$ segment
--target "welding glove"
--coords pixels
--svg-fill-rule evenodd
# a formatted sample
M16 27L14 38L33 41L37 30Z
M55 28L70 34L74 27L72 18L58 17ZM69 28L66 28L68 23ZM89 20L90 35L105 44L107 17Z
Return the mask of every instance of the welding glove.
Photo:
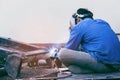
M49 53L49 57L54 59L57 58L58 58L58 53L60 51L56 48L52 48Z

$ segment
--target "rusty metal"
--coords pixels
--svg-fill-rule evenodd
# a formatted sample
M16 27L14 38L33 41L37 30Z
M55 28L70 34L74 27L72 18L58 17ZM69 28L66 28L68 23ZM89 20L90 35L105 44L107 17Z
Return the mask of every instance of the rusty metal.
M12 55L8 55L7 60L6 58L5 68L9 76L13 77L11 78L16 78L19 74L21 69L22 61L21 57L17 54L10 54Z
M4 61L5 59L4 63L1 64L6 66L5 67L5 68L9 76L14 77L12 78L16 78L19 74L21 69L21 67L23 63L27 63L29 67L40 66L38 62L40 58L41 59L44 57L42 56L49 52L47 49L48 48L42 48L32 45L29 44L16 41L9 38L4 38L0 37L0 54L3 58ZM49 61L45 61L48 62L46 65L51 67L51 62ZM50 65L47 65L48 64Z
M63 76L50 77L45 77L48 75L54 74L53 73L45 75L41 77L39 76L40 77L35 77L36 80L52 80L65 78L72 76L73 75L69 72L61 72L60 74ZM58 71L58 73L59 73L59 72Z
M0 55L4 58L0 58L4 60L2 63L8 74L10 76L14 79L15 79L20 76L22 70L23 64L27 63L27 67L28 66L32 68L35 67L39 67L41 66L49 68L53 68L57 67L58 68L62 66L62 64L59 59L44 58L44 54L45 56L48 52L49 53L48 49L44 47L41 48L36 46L21 42L13 40L9 38L4 38L0 37ZM57 72L50 72L52 73L45 74L40 77L41 76L35 78L37 79L41 79L39 78L44 79L42 78L47 79L49 78L52 79L54 78L55 79L59 78L57 76L51 77L52 76L47 77L49 76L47 75L51 75L55 73L56 76L56 73ZM40 62L38 61L42 59L46 61L46 63L45 64L41 63L43 64L38 63Z
M65 70L61 70L58 68L61 67L62 64L61 64L61 61L60 62L58 58L52 60L53 63L52 64L53 64L53 68L55 68L55 71L52 72L50 73L44 74L45 75L37 76L35 77L36 80L56 80L56 79L62 79L62 78L66 78L72 76L71 72L63 72L66 71L66 69ZM56 76L52 77L48 76L53 74L57 74ZM58 74L62 75L62 76L58 76ZM68 70L68 69L67 69Z

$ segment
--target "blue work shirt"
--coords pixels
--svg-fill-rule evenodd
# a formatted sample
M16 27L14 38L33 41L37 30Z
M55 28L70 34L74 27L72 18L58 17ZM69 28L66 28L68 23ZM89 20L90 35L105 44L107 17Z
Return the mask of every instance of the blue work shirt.
M80 47L81 45L82 50L88 53L97 60L104 63L109 64L120 64L120 43L118 38L114 31L113 31L108 23L100 19L94 19L96 20L88 18L86 19L85 19L81 21L71 29L70 36L70 38L68 42L66 43L65 48L66 48L79 51L80 49L81 51Z

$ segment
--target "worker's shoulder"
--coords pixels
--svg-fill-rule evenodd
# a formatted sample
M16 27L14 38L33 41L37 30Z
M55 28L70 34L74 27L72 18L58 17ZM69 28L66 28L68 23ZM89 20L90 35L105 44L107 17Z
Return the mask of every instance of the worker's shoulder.
M107 24L109 23L105 20L101 19L94 19L95 22L102 23L107 23Z

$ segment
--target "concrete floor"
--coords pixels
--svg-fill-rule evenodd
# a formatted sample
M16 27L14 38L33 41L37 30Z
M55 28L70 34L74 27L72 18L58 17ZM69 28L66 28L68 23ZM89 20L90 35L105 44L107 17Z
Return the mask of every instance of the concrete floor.
M106 73L101 74L103 73L99 74L101 73L97 74L99 73L95 74L72 74L72 76L66 78L58 79L59 80L120 80L120 72L115 72L111 73L108 73L104 74ZM65 75L59 74L57 75L59 76L63 76Z

